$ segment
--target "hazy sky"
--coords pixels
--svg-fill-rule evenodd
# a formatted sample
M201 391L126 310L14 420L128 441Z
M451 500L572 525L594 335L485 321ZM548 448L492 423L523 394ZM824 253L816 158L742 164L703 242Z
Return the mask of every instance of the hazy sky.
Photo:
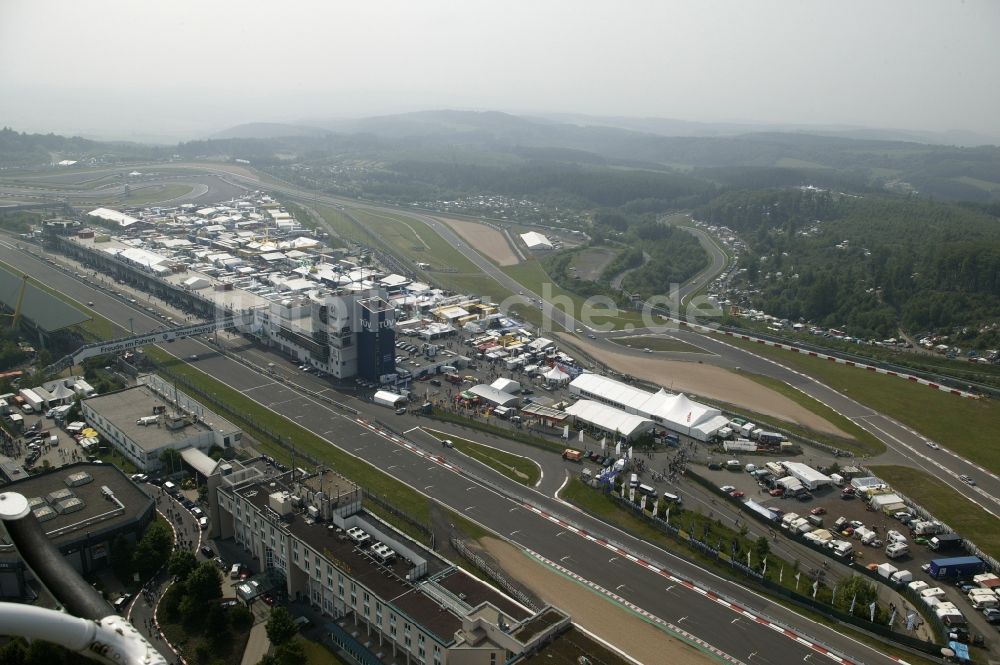
M218 2L210 0L1 0L0 5L0 124L24 131L48 131L120 137L194 138L242 122L367 115L437 108L667 117L687 120L850 125L923 130L968 130L1000 137L1000 0L689 0L503 0L327 0L316 2L289 0Z

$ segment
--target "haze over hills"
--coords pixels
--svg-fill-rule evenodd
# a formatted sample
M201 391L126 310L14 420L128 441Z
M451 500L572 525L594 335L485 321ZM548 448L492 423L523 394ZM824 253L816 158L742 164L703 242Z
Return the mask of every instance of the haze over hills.
M248 123L229 128L213 134L209 138L272 138L315 135L327 132L342 133L370 133L380 136L396 138L477 131L511 131L517 128L523 130L530 125L615 129L668 137L729 137L757 133L795 133L864 140L898 141L967 147L1000 144L1000 137L959 130L944 132L920 131L840 125L779 124L765 123L713 123L653 117L601 116L564 113L536 113L514 114L492 111L429 110L397 114L344 119L306 119L293 123Z

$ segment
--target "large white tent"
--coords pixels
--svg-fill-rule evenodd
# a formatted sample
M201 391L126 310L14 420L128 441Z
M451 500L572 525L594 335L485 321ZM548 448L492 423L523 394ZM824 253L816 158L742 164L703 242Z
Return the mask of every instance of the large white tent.
M602 403L589 400L580 400L566 408L565 412L579 420L606 432L619 435L630 439L651 430L655 424L647 418L632 414Z
M558 367L553 367L542 374L543 377L547 382L557 384L564 384L570 380L569 374L565 372Z
M583 373L569 383L570 392L614 406L628 412L649 418L654 423L705 442L729 422L722 414L720 410L697 402L680 393L674 394L661 389L654 394L596 374Z

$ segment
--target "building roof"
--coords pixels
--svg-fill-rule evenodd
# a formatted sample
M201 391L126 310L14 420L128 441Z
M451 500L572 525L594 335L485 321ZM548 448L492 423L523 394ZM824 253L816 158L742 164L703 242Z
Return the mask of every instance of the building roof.
M54 332L70 326L90 320L90 316L37 286L30 278L26 285L22 306L22 316L30 321L37 327L46 332ZM12 312L16 307L23 281L22 276L0 267L0 301Z
M571 388L577 389L597 398L616 404L633 411L637 409L649 399L651 393L597 374L585 372L576 377L570 384Z
M34 510L43 511L51 517L42 523L42 527L57 548L65 546L77 540L90 537L96 540L101 533L124 526L140 517L148 510L153 510L153 499L140 490L122 471L113 465L84 462L65 466L9 484L4 489L22 494L35 505ZM83 507L72 512L59 513L47 499L51 493L69 489ZM5 533L0 531L0 558L18 557ZM68 476L82 472L87 474L93 479L86 484L69 487L66 482ZM105 497L101 491L104 486L108 487L123 507Z
M192 447L186 449L181 452L181 458L199 473L206 478L212 474L218 462L196 448Z
M204 431L205 426L200 424L191 424L173 431L164 424L140 425L135 421L145 416L153 415L153 406L161 406L168 407L167 402L148 386L139 385L133 387L85 399L83 403L119 430L140 448L146 452L155 452L166 446L185 442L197 433Z
M548 406L534 402L521 406L521 411L528 414L546 418L552 420L560 421L565 420L568 416L567 412Z
M797 477L806 479L808 482L817 483L832 483L832 480L826 475L806 464L797 462L782 462L782 464L789 473L794 473Z
M579 390L584 394L618 406L629 412L645 416L676 431L689 434L697 432L707 437L728 423L728 419L723 416L720 410L692 400L682 393L672 394L662 388L654 394L594 373L582 373L570 382L570 387Z
M490 386L508 394L515 394L521 391L521 383L512 379L502 377L495 380Z
M552 249L553 246L550 240L544 235L534 231L523 233L519 235L529 249Z
M121 227L127 227L139 222L141 220L115 210L101 207L89 212L87 216L91 216L118 224Z
M502 391L489 385L480 384L470 388L467 392L495 405L502 406L516 406L518 402L518 397Z
M598 402L584 399L576 402L565 409L567 413L587 423L609 432L615 432L627 438L651 430L654 422L649 419L635 414L628 413L617 408Z

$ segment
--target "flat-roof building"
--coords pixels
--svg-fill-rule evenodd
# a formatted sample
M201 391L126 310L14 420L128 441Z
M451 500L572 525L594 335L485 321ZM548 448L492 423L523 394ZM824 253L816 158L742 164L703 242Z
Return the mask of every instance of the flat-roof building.
M278 478L242 482L232 474L222 477L216 489L222 537L232 537L239 546L254 556L287 596L307 601L332 618L327 627L332 640L363 662L405 662L434 664L491 665L511 662L536 650L570 624L570 617L551 606L535 612L472 576L362 509L360 488L332 471L304 477L293 471ZM551 618L540 631L518 631L542 615ZM248 586L241 598L252 600L256 588Z
M10 483L3 490L24 495L51 542L80 574L87 574L109 565L112 542L120 535L132 541L136 541L155 515L155 501L137 486L114 465L83 462L66 466ZM4 531L0 529L0 597L22 598L29 594L28 584L31 574Z
M100 435L140 469L146 472L158 471L161 467L160 456L165 449L172 448L181 451L190 447L206 451L215 446L228 449L241 439L242 431L230 422L154 375L141 375L137 386L85 399L81 403L83 417Z

